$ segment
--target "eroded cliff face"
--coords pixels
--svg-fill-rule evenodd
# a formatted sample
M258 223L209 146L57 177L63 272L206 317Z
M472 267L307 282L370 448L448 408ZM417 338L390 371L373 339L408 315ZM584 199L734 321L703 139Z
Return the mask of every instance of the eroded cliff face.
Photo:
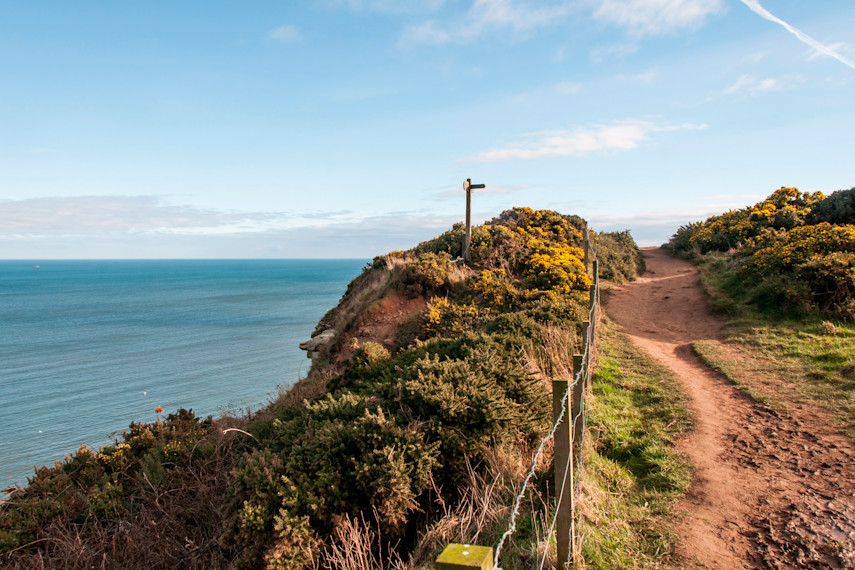
M391 255L379 257L353 281L337 306L328 312L317 325L311 339L300 344L301 349L306 350L312 361L311 375L333 375L339 373L350 364L357 348L368 343L377 343L391 353L409 345L423 332L431 293L437 291L414 279L411 266L416 258L412 255L404 254L398 256ZM461 276L467 273L466 269L459 270Z
M341 329L331 328L323 328L311 339L300 344L300 348L307 351L308 357L312 359L314 373L325 371L334 374L339 372L350 363L357 348L368 343L376 343L392 353L415 340L425 325L428 299L423 293L412 297L393 289L388 289L381 297L353 315L350 321L339 320L338 325Z

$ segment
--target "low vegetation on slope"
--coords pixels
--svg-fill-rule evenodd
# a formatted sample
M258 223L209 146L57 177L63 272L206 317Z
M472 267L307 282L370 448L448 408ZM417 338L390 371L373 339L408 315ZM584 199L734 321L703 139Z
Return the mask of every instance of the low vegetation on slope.
M462 226L408 251L379 256L354 280L340 304L323 318L316 331L331 338L318 352L310 375L261 411L244 418L200 419L184 409L152 424L134 424L111 445L96 451L83 448L54 467L42 468L0 508L0 562L6 565L64 567L404 568L426 564L450 540L494 542L507 523L510 498L536 443L550 427L550 377L568 376L567 358L574 350L591 283L582 259L582 219L517 207L473 231L470 265L459 263ZM644 466L614 437L599 434L593 441L623 485L647 487L646 480L664 469L653 446L641 445ZM638 274L640 257L629 233L592 234L603 275L620 281ZM503 568L528 568L549 545L534 498L523 512L524 523L503 557ZM548 505L552 465L539 465L535 491L541 506ZM603 415L603 434L617 424ZM676 479L661 486L679 489Z
M837 191L826 197L821 193L803 193L794 188L781 188L758 204L681 227L666 246L675 254L693 260L701 270L701 279L716 309L731 318L724 346L712 340L696 344L696 353L743 387L752 397L784 410L794 403L809 402L827 409L850 435L855 434L855 189Z
M724 293L725 297L718 296L718 306L735 312L740 304L747 304L767 314L782 316L805 316L821 314L851 321L855 314L855 188L836 192L826 198L821 192L803 193L794 188L781 188L763 201L750 207L732 211L680 228L667 245L673 253L695 260L708 267L708 275L716 289Z

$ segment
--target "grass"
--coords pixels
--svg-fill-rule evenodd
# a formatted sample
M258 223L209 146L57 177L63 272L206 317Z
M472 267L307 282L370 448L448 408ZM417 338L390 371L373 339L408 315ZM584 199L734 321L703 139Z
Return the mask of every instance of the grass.
M752 367L743 351L738 352L716 340L701 340L692 343L693 351L705 365L725 377L756 402L778 408L780 405L771 390L758 388L761 381L757 375L767 377L766 383L771 382L771 376L766 373L767 368L760 366ZM749 381L749 376L754 377L754 381Z
M731 319L725 330L723 343L708 340L696 342L692 348L705 363L725 376L753 399L784 413L796 406L807 404L825 411L849 437L855 437L855 323L830 322L815 313L798 319L780 312L759 310L740 288L739 280L735 278L726 253L713 252L693 260L700 270L700 282L710 299L713 309Z
M785 413L796 405L807 404L826 410L848 437L855 437L855 324L834 324L828 321L816 322L769 322L754 318L733 323L728 327L723 344L712 341L697 342L695 348L701 358L740 387L755 399L769 404L777 410Z
M676 451L673 444L675 438L692 426L692 419L685 396L673 375L648 356L638 351L613 323L606 321L600 329L599 366L592 383L592 394L582 477L582 552L585 565L592 568L657 568L668 564L675 542L670 526L673 521L671 507L687 490L691 475L691 467L686 458Z

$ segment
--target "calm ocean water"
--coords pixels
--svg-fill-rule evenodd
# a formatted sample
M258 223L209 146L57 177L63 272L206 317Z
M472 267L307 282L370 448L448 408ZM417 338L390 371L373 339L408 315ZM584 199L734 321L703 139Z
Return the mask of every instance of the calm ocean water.
M132 420L154 421L158 404L168 413L185 406L201 416L261 407L280 385L289 386L308 372L309 361L297 345L308 338L320 318L337 303L350 280L359 274L365 260L171 260L161 261L0 261L0 489L27 479L35 465L51 464L84 444L96 448L109 442L112 433L126 428Z

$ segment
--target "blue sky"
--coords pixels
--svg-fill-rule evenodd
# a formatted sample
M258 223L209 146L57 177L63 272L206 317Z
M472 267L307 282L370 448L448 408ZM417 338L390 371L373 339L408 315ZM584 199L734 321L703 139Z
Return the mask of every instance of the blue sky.
M473 195L473 219L480 223L515 205L582 215L597 230L630 229L640 245L660 245L681 225L757 201L783 185L826 192L855 186L852 134L855 130L855 3L847 0L315 0L279 2L152 2L0 2L0 259L270 257L366 257L414 246L464 218L463 179L488 185Z

